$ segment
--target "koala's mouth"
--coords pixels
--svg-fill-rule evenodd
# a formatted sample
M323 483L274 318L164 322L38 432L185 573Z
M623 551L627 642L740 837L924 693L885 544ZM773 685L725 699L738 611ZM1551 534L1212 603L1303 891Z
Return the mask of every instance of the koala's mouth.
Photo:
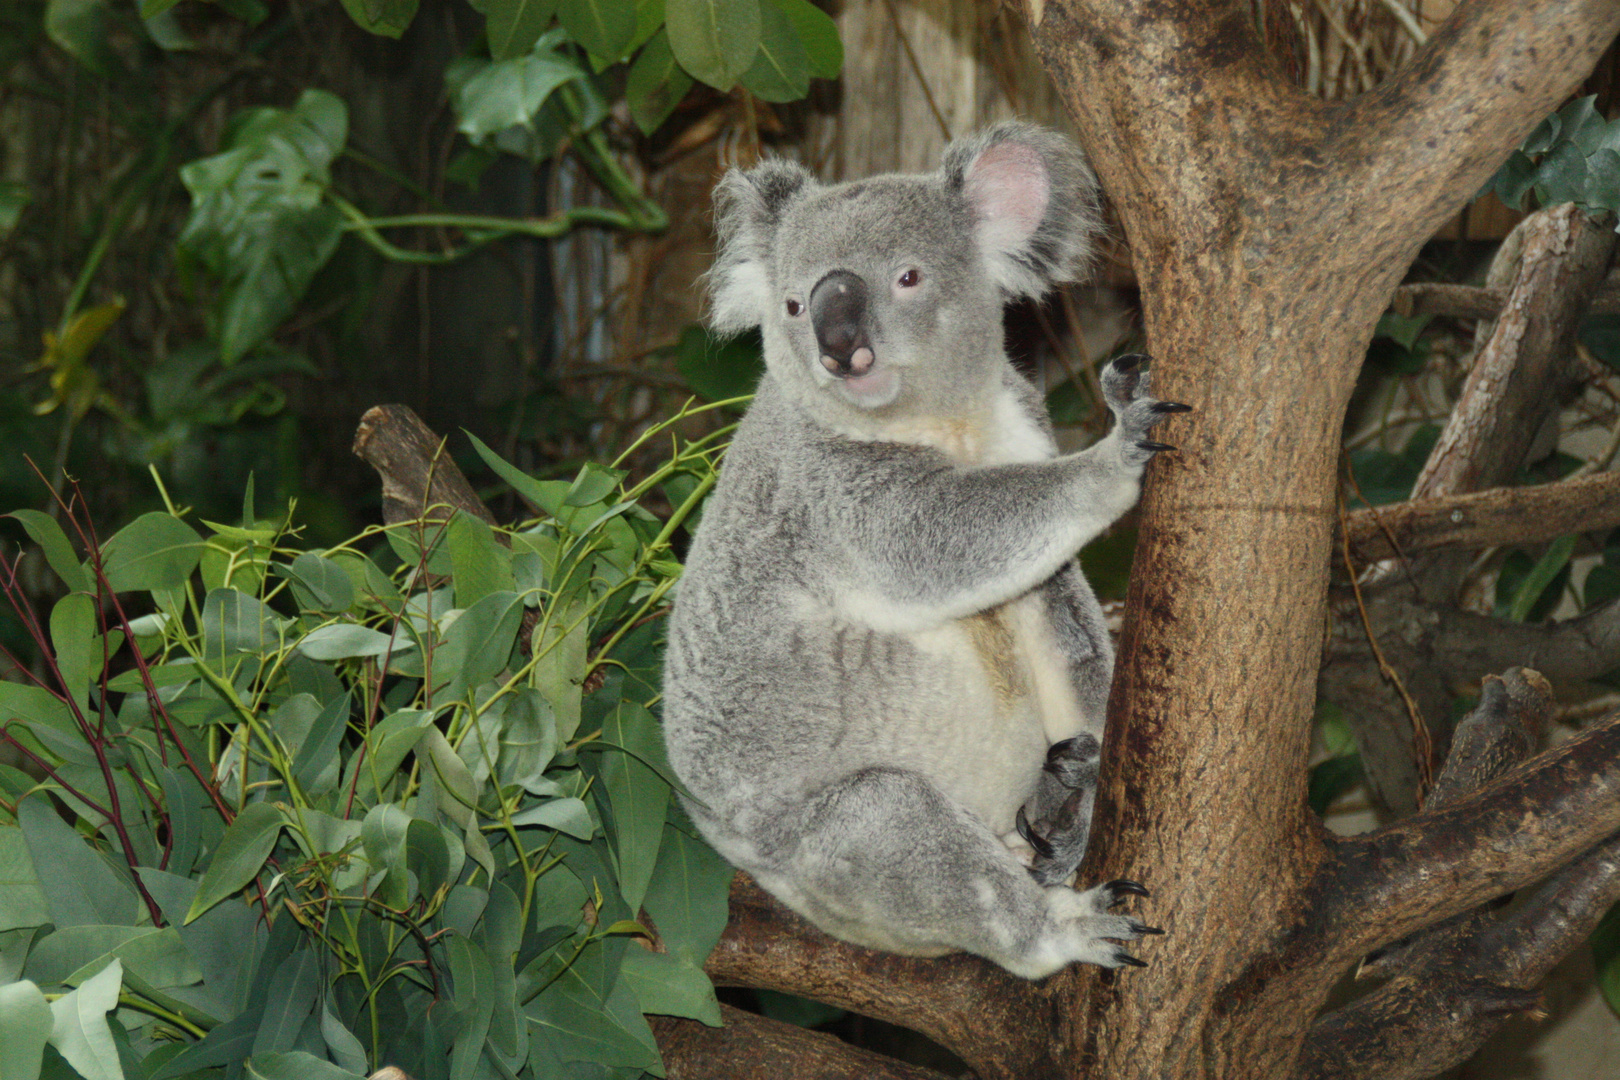
M889 403L898 393L899 375L891 365L878 365L873 351L865 346L853 351L847 360L841 361L824 353L820 358L823 367L837 380L837 384L854 403L868 407L876 407Z

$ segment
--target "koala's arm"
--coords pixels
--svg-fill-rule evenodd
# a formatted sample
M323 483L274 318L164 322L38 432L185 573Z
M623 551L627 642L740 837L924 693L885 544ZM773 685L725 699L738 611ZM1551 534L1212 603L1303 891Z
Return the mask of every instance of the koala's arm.
M819 474L820 506L834 539L836 575L866 613L899 628L964 617L1019 596L1051 577L1087 543L1135 503L1145 462L1163 445L1145 440L1148 431L1165 413L1186 408L1146 397L1146 380L1132 368L1110 369L1104 377L1117 422L1109 436L1084 451L1043 461L983 467L960 467L930 449L891 443L833 440L826 468Z

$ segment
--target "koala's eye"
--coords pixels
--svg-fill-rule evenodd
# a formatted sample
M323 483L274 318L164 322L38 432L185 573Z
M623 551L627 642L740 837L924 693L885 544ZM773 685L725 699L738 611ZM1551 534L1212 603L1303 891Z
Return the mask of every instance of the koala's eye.
M803 309L799 301L795 299L788 299L786 302L786 312L789 317L797 317Z
M919 270L915 268L910 268L903 273L899 278L897 284L903 288L912 288L919 284L921 275Z

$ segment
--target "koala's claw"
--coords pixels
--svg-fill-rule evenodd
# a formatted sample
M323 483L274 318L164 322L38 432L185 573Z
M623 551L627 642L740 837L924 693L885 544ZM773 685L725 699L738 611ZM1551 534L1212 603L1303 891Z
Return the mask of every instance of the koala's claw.
M1138 353L1131 353L1116 357L1112 362L1113 366L1121 372L1128 373L1133 371L1150 358L1144 354Z
M1113 895L1110 906L1118 903L1123 895L1134 895L1146 898L1150 896L1149 890L1139 883L1126 879L1116 879L1105 884L1105 888L1109 889Z
M1132 929L1139 935L1163 935L1167 932L1163 928L1152 927L1132 919Z
M1037 832L1029 822L1024 808L1020 807L1015 817L1015 826L1019 834L1040 859L1051 859L1054 854L1054 849L1051 843Z
M1155 452L1176 451L1177 447L1172 445L1153 441L1138 441L1137 446L1143 449Z
M1115 952L1114 959L1121 965L1127 965L1140 968L1144 968L1148 966L1147 962L1131 955L1123 951Z
M1182 403L1169 401L1157 401L1152 406L1152 411L1162 414L1181 413L1193 411L1193 406Z

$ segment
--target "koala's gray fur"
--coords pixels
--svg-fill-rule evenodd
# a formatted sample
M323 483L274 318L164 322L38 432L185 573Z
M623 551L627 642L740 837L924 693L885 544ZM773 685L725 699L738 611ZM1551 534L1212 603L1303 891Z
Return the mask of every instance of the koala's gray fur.
M1005 358L1001 311L1008 298L1037 296L1080 271L1098 227L1096 182L1074 145L1028 124L1003 124L950 146L938 175L890 175L828 187L780 160L727 174L715 191L720 247L711 277L713 324L723 332L762 326L767 372L733 444L692 546L671 621L663 713L671 763L689 791L692 818L717 849L791 907L839 938L908 955L974 951L1025 977L1042 977L1075 960L1111 966L1138 962L1119 945L1153 929L1108 909L1141 886L1119 881L1078 893L1065 884L1083 856L1113 656L1098 603L1074 561L1078 549L1134 503L1144 463L1160 448L1144 436L1161 414L1186 408L1146 397L1147 377L1130 357L1105 371L1104 390L1118 421L1109 436L1085 452L1057 457L1041 397Z

